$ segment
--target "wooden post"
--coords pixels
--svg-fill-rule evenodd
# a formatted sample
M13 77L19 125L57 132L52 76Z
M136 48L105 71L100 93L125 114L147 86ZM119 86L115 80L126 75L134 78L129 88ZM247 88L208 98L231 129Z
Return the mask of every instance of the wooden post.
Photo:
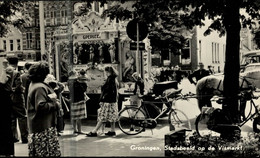
M139 49L139 25L137 21L137 44L136 59L136 70L137 74L140 74L140 67L139 63L140 61L141 60L139 56L140 56Z
M41 61L42 59L43 54L45 54L45 32L44 28L45 30L44 25L44 6L43 2L45 1L39 1L39 14L40 30L40 37L41 53Z

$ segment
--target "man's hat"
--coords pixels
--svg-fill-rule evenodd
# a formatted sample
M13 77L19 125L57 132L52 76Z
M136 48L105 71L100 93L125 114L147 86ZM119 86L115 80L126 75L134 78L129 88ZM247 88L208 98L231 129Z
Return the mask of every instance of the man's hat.
M199 62L199 66L203 66L205 65L201 62Z

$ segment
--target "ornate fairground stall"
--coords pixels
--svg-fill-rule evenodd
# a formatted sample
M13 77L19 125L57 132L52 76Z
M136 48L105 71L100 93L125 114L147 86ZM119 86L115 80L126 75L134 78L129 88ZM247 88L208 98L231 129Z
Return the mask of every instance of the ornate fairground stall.
M88 86L87 93L90 98L90 101L88 101L87 106L95 107L95 105L99 99L101 91L101 86L103 85L106 78L103 71L106 66L113 66L119 73L118 79L120 83L120 88L127 89L133 89L133 84L134 80L131 75L136 71L136 64L141 61L136 62L136 52L130 49L130 44L131 40L127 37L126 31L127 21L121 21L111 20L108 18L101 18L100 14L93 11L75 18L72 22L72 27L73 33L72 37L73 43L73 64L72 69L78 71L82 70L86 70L87 74L90 79ZM149 62L147 52L145 52L144 63L147 73L149 67L148 60ZM88 108L90 113L96 113L96 108L92 108ZM122 104L119 98L119 110Z
M143 40L144 45L141 50L143 54L142 56L136 56L136 50L129 47L133 41L127 36L126 27L129 21L121 21L111 20L108 18L102 18L98 12L92 11L73 18L71 28L67 28L59 29L55 34L56 42L55 40L56 55L55 62L57 75L60 80L64 82L68 77L69 71L74 70L78 72L82 69L86 71L90 81L88 82L87 95L91 98L87 103L88 114L92 115L96 115L98 106L98 102L101 92L101 86L105 83L106 77L103 70L107 66L113 66L119 73L118 79L120 83L119 109L121 109L124 94L128 95L130 94L126 94L134 89L134 81L132 74L136 71L136 67L140 67L140 65L136 65L141 63L142 70L145 81L145 88L150 89L153 85L151 80L149 80L150 65L150 54L151 48L148 39ZM70 35L70 30L72 31Z

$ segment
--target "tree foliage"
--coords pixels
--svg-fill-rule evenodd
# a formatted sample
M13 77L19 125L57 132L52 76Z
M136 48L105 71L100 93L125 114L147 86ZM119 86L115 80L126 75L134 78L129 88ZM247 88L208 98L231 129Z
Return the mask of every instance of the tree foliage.
M22 16L21 12L24 10L24 5L27 3L31 3L29 2L14 1L1 1L0 4L0 37L3 37L8 31L10 25L13 25L17 27L21 27L26 21L27 16Z
M177 53L179 49L183 48L185 44L186 39L183 33L188 30L183 23L179 13L172 8L168 7L168 4L161 0L151 0L153 1L145 0L140 1L136 1L124 2L123 4L119 2L115 2L112 7L104 11L103 16L107 16L113 19L118 18L116 19L123 20L128 19L137 18L141 21L147 23L149 30L149 34L148 38L151 40L151 44L154 49L162 50L163 49L171 49L171 51Z

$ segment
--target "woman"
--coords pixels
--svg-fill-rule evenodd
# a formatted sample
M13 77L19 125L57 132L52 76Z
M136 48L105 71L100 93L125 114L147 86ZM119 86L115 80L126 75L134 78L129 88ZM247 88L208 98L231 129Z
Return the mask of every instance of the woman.
M134 69L134 65L135 61L132 55L131 56L131 52L130 51L126 53L126 56L125 67L123 71L123 78L124 82L130 81L134 81L134 79L132 77L133 72L135 71Z
M111 66L107 66L109 67L105 67L105 73L107 77L107 79L105 83L101 88L100 107L100 109L98 115L98 122L94 130L93 130L86 135L90 137L95 137L97 136L97 132L102 125L102 124L106 122L110 122L111 126L111 130L109 132L105 133L105 135L112 136L116 135L115 128L115 122L117 121L118 115L118 107L117 103L118 93L118 87L119 85L117 79L117 71Z
M57 131L55 127L56 123L57 113L61 108L59 101L57 100L57 96L52 88L48 84L44 83L45 78L49 72L49 68L47 63L43 62L39 62L31 66L29 70L29 77L31 81L29 88L27 104L28 123L29 133L28 141L29 153L29 157L47 157L52 156L57 157L61 156L61 154L58 139Z
M71 73L70 71L70 76L68 82L68 86L70 91L71 103L71 119L74 130L74 134L86 134L82 132L81 123L81 119L87 118L86 106L86 102L85 93L87 89L87 83L81 80L83 79L79 78L78 79L77 73L76 71L72 71Z
M48 74L45 79L44 82L48 84L54 91L56 94L58 99L60 99L62 96L61 92L62 93L65 87L61 82L58 82L54 76L50 74ZM63 117L64 113L64 110L62 109L68 109L64 107L63 107L61 103L62 108L60 110L58 114L56 127L58 132L58 136L62 136L59 134L64 130L65 124ZM66 112L68 112L67 110Z

